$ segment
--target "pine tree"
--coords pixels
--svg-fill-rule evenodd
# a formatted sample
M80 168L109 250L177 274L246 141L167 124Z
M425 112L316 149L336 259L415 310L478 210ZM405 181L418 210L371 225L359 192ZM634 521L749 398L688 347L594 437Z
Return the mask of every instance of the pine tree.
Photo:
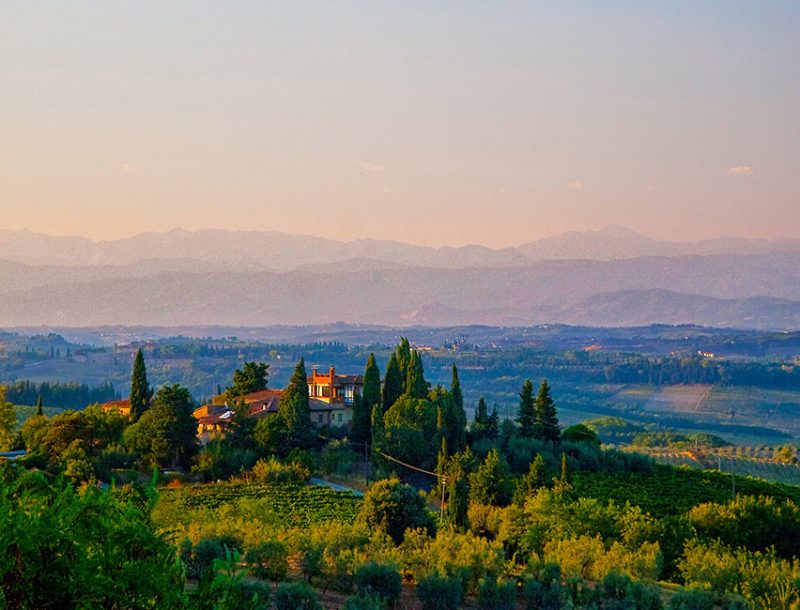
M229 403L233 403L239 397L250 393L257 392L267 389L268 381L268 373L269 365L263 362L259 363L253 361L251 362L245 362L241 370L237 368L233 375L233 386L226 388L226 399Z
M137 352L134 362L131 379L130 400L130 416L133 421L137 421L149 406L153 395L153 391L150 387L147 379L146 368L143 353L140 348Z
M391 407L404 392L404 379L401 375L396 353L393 352L390 357L387 366L382 395L382 407L384 414Z
M544 460L541 454L537 454L530 464L529 470L519 482L514 494L514 502L518 504L524 504L526 499L539 489L547 486L548 482L547 474Z
M535 410L535 425L536 437L542 440L552 442L555 448L560 440L560 432L555 405L550 393L549 386L546 379L541 382L534 404Z
M41 395L39 395L38 398L37 402L35 415L38 416L43 416L43 401Z
M486 438L493 440L497 439L499 437L500 429L500 424L499 415L497 411L497 407L494 406L491 414L488 421L486 434Z
M484 397L480 397L475 413L474 424L484 426L489 423L489 418L487 406Z
M371 416L372 410L375 405L380 405L381 401L381 395L380 372L375 359L374 354L370 354L365 368L363 384L363 393L360 399L361 403L356 410L356 405L354 400L353 424L354 440L359 443L370 443Z
M411 353L411 360L408 367L405 386L406 390L405 394L415 398L423 399L427 397L429 390L429 385L425 380L422 360L417 351L413 350Z
M530 379L526 379L520 393L520 403L517 420L520 427L519 431L519 435L523 437L534 437L536 430L536 415L533 396L533 385Z

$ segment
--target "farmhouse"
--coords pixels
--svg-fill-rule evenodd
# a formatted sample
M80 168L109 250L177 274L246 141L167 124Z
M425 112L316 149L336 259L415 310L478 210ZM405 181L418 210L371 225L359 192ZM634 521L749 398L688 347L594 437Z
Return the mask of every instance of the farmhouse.
M307 380L309 391L309 397L330 404L342 404L352 408L355 393L361 393L363 385L363 375L353 375L337 374L334 367L330 367L327 375L318 373L316 368L312 369L312 373Z
M342 396L326 397L334 400L326 400L322 398L309 398L310 419L314 424L338 426L350 425L352 421L352 399L348 405L343 395ZM197 408L193 413L198 422L198 438L204 443L219 435L224 433L225 428L233 414L233 408L226 404L208 404ZM259 419L277 412L283 390L269 389L244 395L240 398L248 408L247 412L250 417ZM356 377L354 376L339 376L343 377Z
M101 404L100 407L107 413L115 412L127 417L129 417L131 409L130 401L127 398L122 400L118 400L106 402Z

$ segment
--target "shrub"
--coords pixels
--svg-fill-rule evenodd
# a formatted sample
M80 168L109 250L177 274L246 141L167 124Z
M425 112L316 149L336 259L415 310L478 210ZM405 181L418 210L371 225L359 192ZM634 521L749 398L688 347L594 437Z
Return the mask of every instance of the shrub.
M283 583L278 586L275 592L274 601L276 610L322 610L322 606L318 602L317 595L313 588L306 582L297 581L299 582Z
M285 544L275 540L271 540L260 544L250 549L247 553L245 559L249 565L251 573L257 578L265 580L271 580L276 582L285 578L288 573L288 550Z
M632 581L628 576L612 572L606 576L602 583L601 589L602 593L602 606L604 610L660 610L662 606L660 597L657 590L640 582Z
M565 590L561 583L561 570L557 564L550 563L534 566L534 574L526 580L523 589L523 596L528 610L561 610L565 605Z
M506 580L499 580L494 577L487 577L481 580L478 588L479 598L479 608L482 610L512 610L515 608L517 595L517 587L515 582Z
M248 478L256 483L269 484L306 483L310 477L310 471L304 467L296 463L285 464L273 457L266 460L262 458L257 461L249 473Z
M410 528L424 528L431 534L434 530L434 522L428 510L424 499L409 485L403 484L397 479L387 479L374 483L365 495L360 515L361 519L369 527L373 529L382 529L398 544L402 542L405 531Z
M382 600L379 596L373 595L358 594L350 597L346 600L342 610L386 610L386 602Z
M402 590L401 577L397 569L393 566L370 562L360 567L354 575L358 593L367 596L372 595L380 598L389 605L394 605L399 598Z
M453 577L448 577L436 575L432 575L419 581L417 588L417 596L421 601L423 610L459 610L463 599L463 587L460 579Z
M693 588L685 588L678 591L670 601L668 606L669 610L713 610L714 606L714 601L713 596L709 591Z
M187 539L181 546L180 557L186 568L187 577L198 580L210 573L215 560L222 559L226 557L226 549L236 549L241 546L240 542L232 537L226 536L204 538L194 545Z

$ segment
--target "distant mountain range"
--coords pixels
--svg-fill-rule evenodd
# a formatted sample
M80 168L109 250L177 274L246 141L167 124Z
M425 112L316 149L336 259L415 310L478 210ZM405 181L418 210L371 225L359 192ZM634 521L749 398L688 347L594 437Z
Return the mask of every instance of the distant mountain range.
M477 246L430 248L389 241L361 240L350 242L275 233L219 231L148 233L126 239L98 242L76 237L50 237L23 231L0 231L0 326L39 325L84 326L106 324L177 325L249 325L330 323L337 321L391 325L528 324L551 323L622 326L656 323L687 323L728 327L784 329L800 329L800 240L769 241L728 239L686 243L658 242L619 226L599 231L567 234L500 250Z

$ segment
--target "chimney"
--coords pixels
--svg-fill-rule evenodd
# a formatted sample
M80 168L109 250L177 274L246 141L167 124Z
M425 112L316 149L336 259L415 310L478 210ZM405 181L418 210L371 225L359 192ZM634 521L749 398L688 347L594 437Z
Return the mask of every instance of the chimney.
M329 372L331 381L331 385L333 385L335 373L335 370L333 366L331 366Z

